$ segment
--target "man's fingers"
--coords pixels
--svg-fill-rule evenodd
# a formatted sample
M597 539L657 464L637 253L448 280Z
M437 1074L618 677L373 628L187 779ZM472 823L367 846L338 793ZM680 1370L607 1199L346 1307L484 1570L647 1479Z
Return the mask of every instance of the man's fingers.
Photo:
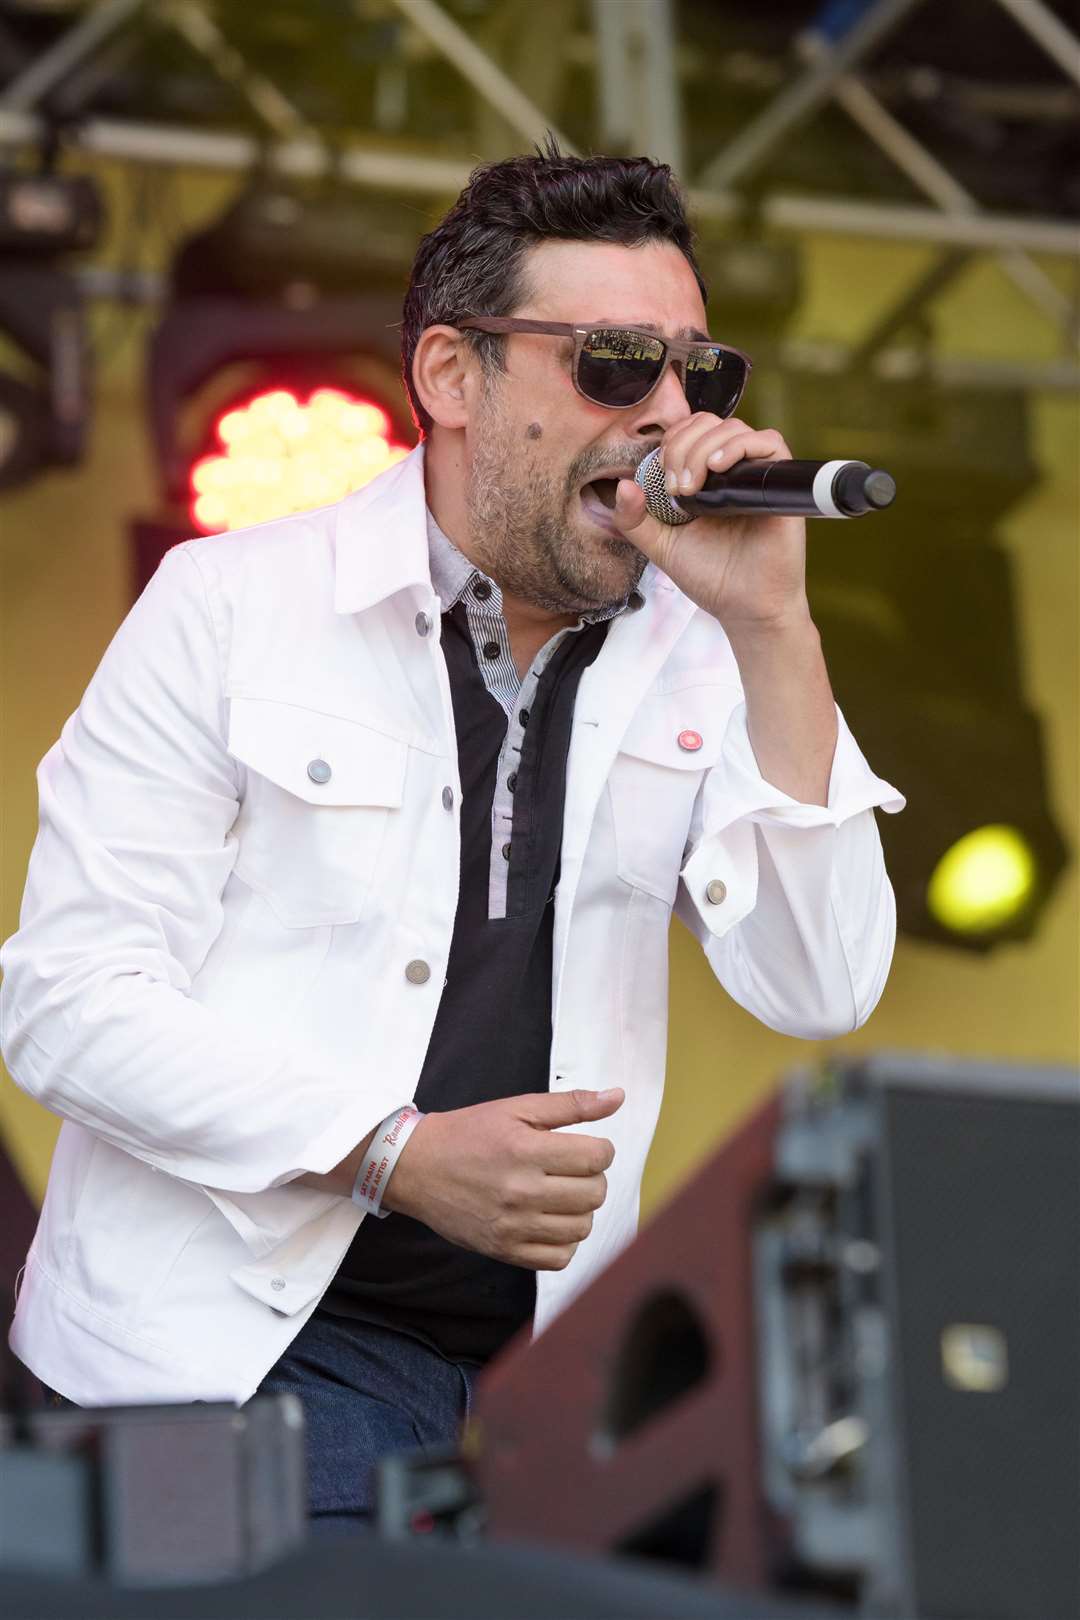
M518 1244L539 1244L563 1247L577 1244L585 1240L591 1232L593 1217L591 1212L569 1215L538 1215L521 1225L518 1230Z
M621 1106L625 1095L621 1088L617 1087L602 1091L591 1091L580 1089L562 1092L527 1094L516 1099L518 1115L528 1123L545 1130L552 1130L566 1125L602 1119L610 1116Z
M711 413L701 412L687 419L665 435L662 445L661 458L665 477L674 471L677 478L685 468L693 468L699 447L714 442L722 442L740 431L748 431L743 423L734 418L722 419Z
M604 1174L576 1176L549 1174L544 1177L544 1184L539 1195L542 1200L542 1209L547 1213L575 1215L596 1210L604 1203L607 1192L607 1182Z
M613 1144L606 1138L566 1133L553 1133L533 1143L531 1156L534 1164L551 1177L593 1177L607 1170L613 1161L615 1154Z
M577 1247L576 1243L559 1246L531 1244L522 1247L516 1252L512 1263L531 1270L564 1270L569 1263Z

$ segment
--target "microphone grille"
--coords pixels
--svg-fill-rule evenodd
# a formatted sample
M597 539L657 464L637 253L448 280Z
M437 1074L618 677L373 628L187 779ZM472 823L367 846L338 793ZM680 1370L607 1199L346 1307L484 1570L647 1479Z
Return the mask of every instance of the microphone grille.
M644 490L648 511L660 522L677 527L692 521L692 516L682 511L670 498L665 487L665 476L660 450L656 449L643 459L635 473L635 482Z

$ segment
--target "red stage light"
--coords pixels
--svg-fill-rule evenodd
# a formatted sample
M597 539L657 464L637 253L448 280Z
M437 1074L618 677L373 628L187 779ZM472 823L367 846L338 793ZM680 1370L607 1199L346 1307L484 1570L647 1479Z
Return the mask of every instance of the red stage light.
M203 534L235 529L337 501L409 453L407 447L394 443L389 415L378 404L326 386L315 390L304 403L286 389L270 389L225 412L214 425L219 449L195 463L190 473L192 519Z

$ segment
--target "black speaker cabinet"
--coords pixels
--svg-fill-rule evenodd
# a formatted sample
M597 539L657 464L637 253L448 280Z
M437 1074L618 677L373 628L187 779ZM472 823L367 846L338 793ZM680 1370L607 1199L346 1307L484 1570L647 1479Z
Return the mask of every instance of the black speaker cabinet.
M790 1521L794 1560L810 1570L858 1573L864 1613L945 1620L1076 1620L1080 1613L1080 1076L1075 1070L1000 1065L903 1054L885 1054L791 1082L777 1139L776 1187L755 1239L766 1492L774 1509Z

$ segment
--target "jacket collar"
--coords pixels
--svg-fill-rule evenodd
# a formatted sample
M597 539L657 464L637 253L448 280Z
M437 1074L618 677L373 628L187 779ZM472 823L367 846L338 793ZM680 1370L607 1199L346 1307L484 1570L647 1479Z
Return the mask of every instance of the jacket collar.
M362 611L411 586L421 586L428 597L432 593L427 530L422 443L384 473L339 503L335 523L335 611L345 613Z

